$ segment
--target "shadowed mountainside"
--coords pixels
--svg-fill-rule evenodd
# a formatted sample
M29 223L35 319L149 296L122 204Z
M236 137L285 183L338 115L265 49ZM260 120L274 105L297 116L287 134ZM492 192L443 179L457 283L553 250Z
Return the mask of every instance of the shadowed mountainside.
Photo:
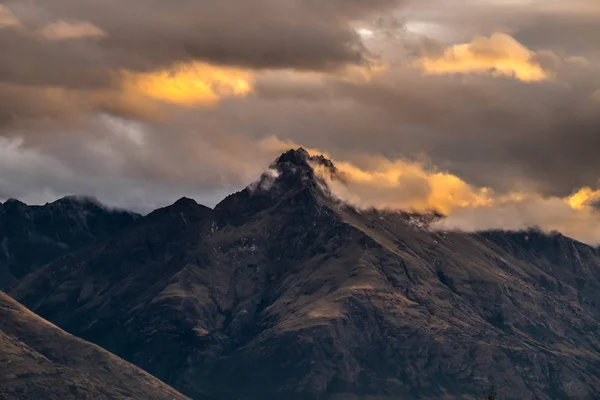
M490 232L478 234L430 231L427 222L440 216L376 211L360 211L334 200L312 166L319 163L334 176L336 167L322 157L310 157L302 148L284 153L260 180L239 193L231 195L212 210L185 199L138 220L120 234L88 249L61 258L31 274L11 294L36 312L74 334L98 344L141 367L194 399L264 399L307 400L476 399L488 390L490 380L502 389L502 399L600 399L600 256L595 249L565 237L537 232Z
M8 289L33 270L63 255L108 238L119 232L139 216L130 212L107 209L93 200L79 197L66 197L55 202L40 206L29 206L16 200L9 200L0 206L0 289Z
M68 334L34 314L0 291L0 399L15 400L24 399L64 400L75 399L182 400L186 398L155 378L121 359L96 346Z

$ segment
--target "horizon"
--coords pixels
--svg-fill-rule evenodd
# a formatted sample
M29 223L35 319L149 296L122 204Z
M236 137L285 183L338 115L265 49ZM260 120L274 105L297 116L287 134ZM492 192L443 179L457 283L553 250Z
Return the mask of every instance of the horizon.
M90 201L99 206L106 209L116 211L122 211L137 214L141 217L147 216L155 211L173 206L183 200L190 200L200 206L206 207L214 211L218 204L229 196L240 192L246 189L254 190L250 189L252 184L260 181L261 176L250 183L241 189L227 194L213 205L205 204L192 197L184 195L170 203L159 205L155 208L148 210L136 210L127 208L115 207L104 204L99 199L90 196L73 194L64 196L42 204L30 204L14 198L10 198L4 201L0 200L0 206L12 201L17 201L27 206L42 207L65 200L73 200ZM572 240L583 244L593 248L600 248L600 243L587 243L568 236L559 231L553 230L546 230L539 226L532 225L523 227L516 229L507 229L497 228L474 230L473 233L483 234L489 232L526 233L540 233L549 237L559 235L565 236ZM329 193L334 199L344 205L360 211L375 211L385 213L404 213L422 215L435 214L440 216L440 222L449 217L441 213L437 210L432 210L420 212L406 209L405 210L389 208L365 207L350 203L339 197L334 193ZM439 233L450 232L467 233L470 231L465 231L459 228L451 227L446 227L443 223L435 223L426 229ZM291 152L297 153L304 150L311 158L323 156L319 154L310 154L302 147L292 148L283 152L277 157L273 161L265 171L272 170L276 167L275 163L279 160L280 157ZM325 179L328 177L317 174L318 178ZM308 166L314 170L308 158ZM329 182L323 182L327 185ZM326 157L325 160L330 161ZM340 177L336 180L340 181Z

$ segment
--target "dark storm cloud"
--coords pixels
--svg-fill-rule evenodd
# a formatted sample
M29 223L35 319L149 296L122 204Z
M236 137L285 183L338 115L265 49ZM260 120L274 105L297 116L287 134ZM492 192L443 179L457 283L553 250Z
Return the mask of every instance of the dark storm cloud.
M0 2L0 81L8 91L0 91L0 124L8 119L32 118L37 111L40 117L64 117L65 113L75 114L81 111L98 109L126 116L150 115L149 104L140 104L140 99L118 93L123 71L148 72L195 60L211 63L233 65L246 68L321 70L334 70L349 64L363 64L369 57L351 23L399 5L400 0L378 0L366 2L358 0L339 0L324 2L312 0L264 0L246 1L238 0L216 1L179 0L173 1L133 0L125 2L114 0L97 1L45 0L41 1L4 1ZM67 110L62 98L55 101L48 99L48 90L76 91L68 94L74 110ZM29 94L30 101L11 102L13 89L23 86L19 99ZM46 109L36 106L45 99L49 100Z
M0 81L16 85L30 86L59 87L78 89L90 89L107 87L111 85L110 73L113 66L109 60L104 59L102 52L92 43L83 43L75 41L69 43L59 42L44 42L14 30L4 29L0 31L0 49L4 55L0 60Z
M590 53L600 55L600 11L588 14L584 13L578 14L547 14L537 15L530 20L528 24L524 24L515 34L518 39L537 48L550 48L563 53L579 54L578 53L586 54Z
M230 64L253 68L281 68L326 69L363 61L364 51L357 35L351 26L351 22L388 9L398 4L399 0L378 0L366 2L357 0L339 0L326 2L310 0L257 0L253 1L233 0L220 1L204 0L183 0L171 1L133 0L125 2L115 0L97 1L46 0L38 1L8 3L16 16L27 26L38 26L58 20L89 22L105 32L107 36L97 45L115 61L130 67L153 67L191 58L196 58L219 64Z

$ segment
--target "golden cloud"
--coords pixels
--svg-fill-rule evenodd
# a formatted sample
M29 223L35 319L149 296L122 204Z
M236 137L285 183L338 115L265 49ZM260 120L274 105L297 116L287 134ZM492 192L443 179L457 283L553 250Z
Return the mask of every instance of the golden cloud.
M599 89L595 91L590 95L590 100L591 100L593 104L600 106L600 89Z
M360 167L351 162L337 160L329 154L318 149L303 147L312 155L322 155L332 160L338 170L342 174L343 180L332 179L328 172L315 166L317 173L326 180L334 195L342 200L361 208L377 208L398 209L424 212L434 210L449 214L455 209L463 207L491 205L494 200L494 193L492 189L474 187L455 175L426 168L422 163L400 160L392 160L379 156L363 156L362 161L369 167ZM290 141L282 141L275 137L270 137L260 142L261 149L275 154L288 149L300 147L299 145Z
M585 186L567 197L547 197L533 191L524 191L504 193L495 193L491 188L475 186L448 172L438 171L421 163L404 160L392 160L379 156L357 156L356 160L361 166L351 162L337 160L317 149L306 148L311 155L322 154L332 160L343 176L343 181L332 179L328 171L315 165L316 172L326 181L334 196L359 208L373 208L420 212L439 211L447 216L433 227L442 230L458 229L468 231L495 229L517 230L535 226L545 231L558 231L566 235L591 244L600 244L600 214L593 204L600 200L600 191ZM289 141L282 141L273 136L258 143L261 150L274 154L300 145Z
M422 164L401 160L390 161L383 158L375 159L376 167L371 169L364 169L347 162L333 161L344 177L344 183L332 181L330 185L337 196L360 206L409 210L421 212L435 210L447 214L460 207L489 205L493 200L493 191L488 188L477 188L470 185L458 177L446 172L429 171Z
M13 14L11 10L4 6L0 4L0 29L7 28L17 28L21 26L21 23L17 17Z
M520 200L498 202L486 207L467 207L456 210L446 218L438 222L435 228L442 229L473 231L477 231L493 229L518 230L530 227L538 227L547 232L557 231L563 234L590 244L600 244L600 213L592 207L573 207L569 202L569 198L551 197L544 197L533 193Z
M182 106L206 106L218 104L223 98L232 97L244 97L253 91L257 82L270 86L294 88L300 86L308 90L323 86L323 80L331 75L327 73L285 70L269 71L254 71L231 67L217 66L202 62L194 62L185 64L180 64L172 68L148 73L137 74L129 71L124 73L123 86L126 91L139 93L151 98L165 102ZM387 66L383 63L372 63L369 65L348 67L335 73L334 78L344 81L355 82L367 82L377 75L387 70Z
M435 210L448 216L434 227L441 229L459 229L471 231L491 229L505 229L516 230L534 226L539 227L545 231L558 231L573 238L592 244L600 244L600 213L593 205L600 200L600 191L585 187L566 197L546 197L534 192L516 192L497 194L490 188L474 186L451 173L432 171L417 163L400 160L392 161L382 159L375 169L365 169L346 162L334 162L344 175L346 182L328 180L333 193L340 198L359 207L366 208L370 207L421 212Z
M600 201L600 190L593 190L589 187L585 187L580 189L566 199L566 201L570 206L571 208L579 210L583 209L587 207L591 207L596 202Z
M510 36L502 33L497 33L489 37L477 37L471 43L455 45L445 49L441 57L425 57L417 61L417 65L428 74L465 74L469 73L488 74L495 76L504 76L513 77L525 82L536 82L549 79L548 75L540 65L533 61L535 53L527 48Z
M224 97L245 97L252 89L252 76L249 71L228 67L221 67L199 62L181 64L171 69L148 73L137 74L129 72L124 73L124 86L125 90L137 92L149 97L169 103L185 106L197 106L217 104Z

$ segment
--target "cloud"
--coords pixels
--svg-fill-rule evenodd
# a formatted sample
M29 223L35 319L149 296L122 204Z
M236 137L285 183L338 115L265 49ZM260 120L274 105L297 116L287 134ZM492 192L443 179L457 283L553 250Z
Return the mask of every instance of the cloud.
M445 171L439 171L434 166L419 162L399 159L390 160L380 156L362 155L358 161L363 167L348 161L336 159L326 152L315 148L306 149L312 156L323 155L332 160L339 174L332 177L329 170L315 164L314 169L327 183L335 197L360 208L372 208L402 210L421 212L437 211L450 215L455 209L491 205L495 200L495 194L491 188L483 187L479 188L469 184L460 178ZM266 150L277 152L300 146L292 141L283 141L273 136L260 141L260 147Z
M590 95L590 99L593 103L594 104L600 106L600 89L599 89L595 91Z
M278 154L276 150L246 136L223 132L207 123L201 127L209 133L201 135L197 129L177 123L137 122L104 114L71 125L43 123L43 132L39 132L39 123L14 129L10 137L0 137L0 168L2 172L0 179L0 201L13 197L34 204L40 204L67 195L87 195L95 197L109 206L123 207L142 212L170 204L182 196L192 197L205 204L213 206L231 192L240 190L258 177Z
M0 131L8 135L16 126L43 124L47 124L49 127L56 123L68 125L80 123L85 123L85 119L98 112L105 112L124 117L152 121L164 118L164 112L156 102L141 93L131 92L131 93L113 89L82 90L72 89L67 89L51 86L32 86L5 84L0 83L0 127ZM39 127L44 130L43 125Z
M217 2L210 0L183 0L176 3L154 2L149 6L147 0L130 0L124 9L122 1L108 0L101 3L70 0L33 0L26 5L11 1L11 7L20 13L25 23L32 24L59 21L88 21L109 35L100 48L108 54L142 66L163 67L192 58L212 64L227 65L249 68L292 68L308 70L328 70L351 64L359 64L365 60L366 53L359 36L352 26L355 21L385 12L400 4L400 0L377 0L366 3L358 0L337 0L326 2L310 0L266 0Z
M15 28L20 27L21 24L18 18L7 8L0 4L0 29Z
M39 32L41 36L48 40L56 41L93 38L101 38L107 36L106 32L92 24L88 22L74 22L72 23L64 21L57 21L44 26Z
M572 208L564 198L552 197L531 196L520 201L506 202L493 207L480 207L466 208L458 210L447 218L436 224L435 228L445 230L483 231L492 229L519 230L533 227L540 228L546 232L558 232L578 240L594 245L600 244L600 213L591 207L579 208Z
M437 211L443 213L446 217L435 224L433 229L448 230L479 231L494 229L517 230L535 227L547 232L559 232L581 241L595 245L600 244L600 213L596 207L600 198L600 191L585 187L566 197L551 196L547 197L535 192L526 192L496 193L490 187L476 187L449 173L429 168L422 164L403 160L389 160L373 157L368 161L372 168L366 169L360 168L348 162L334 162L341 174L342 180L332 179L327 172L316 167L328 184L335 196L342 200L360 208L373 208L422 212ZM311 149L312 153L319 154L319 150Z
M409 24L428 28L423 33L439 41L450 44L469 41L476 36L489 36L496 32L506 32L522 43L526 43L529 48L550 50L559 53L567 51L574 52L590 52L597 48L600 16L600 9L596 0L551 1L543 0L521 1L484 1L456 0L451 2L444 0L430 0L426 2L411 1L402 14Z
M544 48L560 52L569 51L575 53L586 53L593 52L600 44L600 24L600 8L596 0L579 0L570 2L556 3L557 7L551 9L551 3L546 4L546 8L542 7L537 13L532 10L524 10L523 22L515 33L517 38L539 48Z
M329 185L336 196L343 200L363 208L372 208L406 210L421 212L436 211L447 214L451 213L456 208L489 204L493 201L493 191L489 188L477 188L470 185L458 177L447 172L431 170L427 170L423 164L401 160L391 161L376 157L368 162L373 165L371 169L363 169L348 162L334 162L343 177L343 181L329 180Z
M549 79L547 72L535 60L535 54L510 36L502 33L496 33L489 37L477 37L471 43L455 45L446 49L441 57L424 57L416 63L428 74L454 74L477 73L490 74L494 76L503 76L514 77L526 82L535 82Z
M0 136L4 142L0 195L45 202L63 194L90 194L110 204L146 210L186 194L213 205L219 198L252 182L281 150L300 145L324 151L340 164L349 178L337 194L363 206L445 210L454 221L461 215L481 216L479 226L502 226L502 213L516 227L530 222L548 227L562 226L580 237L594 237L583 216L594 222L595 190L600 187L598 88L600 77L599 33L600 21L596 0L576 0L551 7L548 2L509 2L357 0L258 0L151 2L144 0L90 2L77 0L3 1L0 10L0 51L11 56L0 58ZM589 233L578 232L562 218L571 215ZM41 33L53 26L56 32L45 37Z
M375 156L363 157L361 161L365 167L360 167L348 161L333 160L340 174L338 177L332 177L329 171L317 165L315 169L327 183L334 196L357 207L365 209L372 208L421 212L439 211L447 217L434 224L433 229L447 230L480 231L494 229L517 230L535 227L547 232L557 231L589 244L600 244L600 213L596 207L600 197L600 191L585 187L566 197L544 196L537 192L524 190L519 192L499 193L488 187L477 187L445 171L440 171L423 163L400 160L390 160ZM296 148L296 144L272 137L262 143L265 148L273 149ZM324 154L319 149L308 149L312 155Z
M255 91L243 101L227 101L210 115L202 114L203 120L214 120L233 115L240 125L223 124L230 129L263 136L276 135L282 139L325 150L340 159L347 159L357 152L379 154L389 159L413 159L426 155L434 165L478 186L491 187L499 193L528 187L543 194L563 197L584 186L596 187L598 182L596 150L600 144L594 132L600 125L597 110L589 100L594 87L584 82L594 82L600 75L596 67L585 69L561 60L555 79L532 85L516 80L498 79L484 75L476 75L463 79L442 75L424 75L411 68L394 65L373 75L369 80L353 81L330 75L261 75L257 77Z
M357 72L373 60L354 27L354 21L384 12L400 4L400 0L376 0L367 4L357 0L324 3L310 0L257 0L251 3L239 0L227 4L211 1L184 0L176 4L161 2L149 7L147 0L131 0L123 10L122 3L112 0L100 3L65 0L32 1L28 2L6 1L0 8L0 27L5 28L0 38L0 51L11 56L0 59L0 82L7 92L0 92L2 122L11 124L36 117L35 113L40 111L39 118L85 117L96 112L110 112L116 115L139 117L156 115L151 100L187 106L214 105L223 97L248 95L252 88L251 78L260 70L269 71L279 70L332 72L349 69L354 65ZM22 88L21 98L31 96L30 101L24 100L11 105L10 96L17 88ZM48 91L61 94L58 104L41 104L44 100L51 101ZM73 99L71 110L61 98Z
M573 194L567 198L567 202L571 208L578 210L587 209L592 206L600 200L600 190L593 190L589 187L585 187L580 189Z
M0 167L3 172L2 177L0 177L0 198L4 200L20 193L23 198L39 200L38 196L50 193L52 195L55 188L52 188L52 180L45 181L51 176L55 179L59 177L66 181L72 182L75 174L67 168L63 166L58 162L38 151L23 146L23 139L19 138L13 138L9 139L0 137ZM31 189L35 184L35 190Z
M228 67L219 67L204 63L194 62L194 63L179 65L169 69L155 72L139 74L125 73L125 91L136 91L152 98L168 102L186 106L204 105L217 103L222 97L235 96L246 96L252 89L251 75L249 71Z

